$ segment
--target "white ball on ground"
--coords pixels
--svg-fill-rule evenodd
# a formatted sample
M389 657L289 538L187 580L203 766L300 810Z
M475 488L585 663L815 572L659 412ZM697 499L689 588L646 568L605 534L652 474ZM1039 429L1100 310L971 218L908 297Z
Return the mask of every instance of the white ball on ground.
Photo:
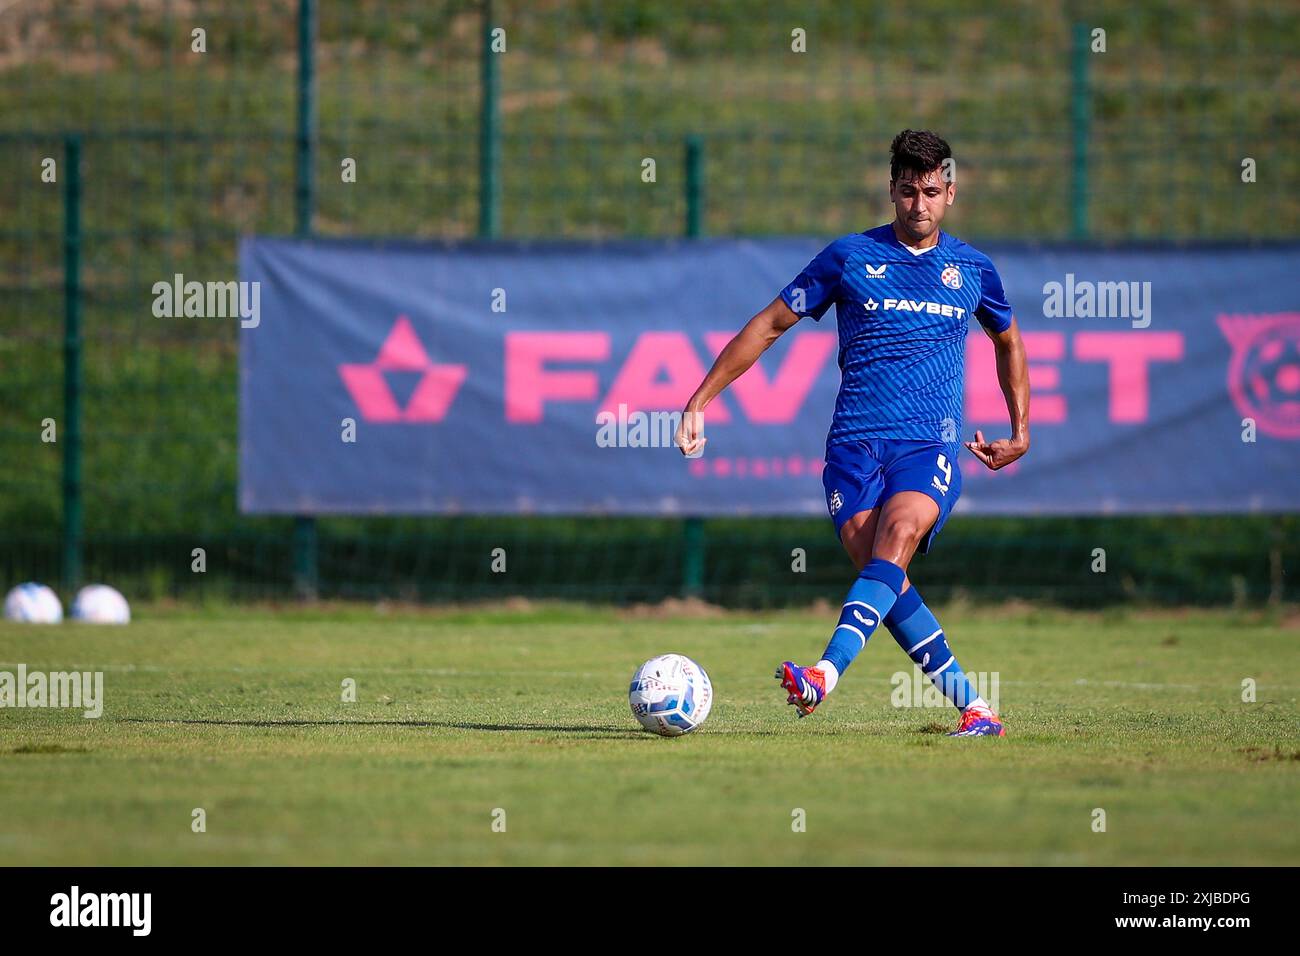
M63 618L63 610L60 600L53 590L47 586L34 582L26 582L11 589L6 596L4 604L4 619L11 621L29 623L54 624L60 623Z
M629 690L629 703L634 716L644 729L665 737L674 737L693 732L707 719L713 700L712 683L703 669L694 661L682 655L668 654L650 659L634 673Z
M111 586L97 584L84 586L77 594L73 604L71 616L74 620L87 623L124 625L130 622L130 607L123 595Z

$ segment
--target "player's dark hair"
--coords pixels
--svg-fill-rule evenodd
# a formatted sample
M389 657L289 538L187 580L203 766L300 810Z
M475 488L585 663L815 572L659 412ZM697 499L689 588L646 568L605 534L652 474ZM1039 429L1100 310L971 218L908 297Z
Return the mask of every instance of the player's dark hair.
M899 133L893 140L890 147L891 160L890 165L891 181L896 181L901 171L910 171L919 176L939 168L945 160L953 157L949 143L931 131L918 131L907 129Z

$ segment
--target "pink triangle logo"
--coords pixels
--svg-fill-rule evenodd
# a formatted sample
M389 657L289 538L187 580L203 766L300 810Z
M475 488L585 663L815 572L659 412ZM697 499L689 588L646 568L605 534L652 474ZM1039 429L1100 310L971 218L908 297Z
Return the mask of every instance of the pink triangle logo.
M387 423L397 422L414 423L439 422L445 417L467 373L467 366L434 363L416 334L408 318L400 314L382 345L375 360L366 364L343 364L338 367L340 377L365 421ZM423 372L404 409L400 407L384 375L385 371Z

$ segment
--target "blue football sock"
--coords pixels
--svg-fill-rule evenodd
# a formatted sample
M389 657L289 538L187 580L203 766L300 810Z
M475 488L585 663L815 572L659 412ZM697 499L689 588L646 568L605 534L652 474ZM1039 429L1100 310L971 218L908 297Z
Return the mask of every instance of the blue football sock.
M905 578L903 569L884 559L873 559L863 569L849 590L836 628L821 658L830 661L841 676L865 646L871 635L894 605Z
M885 624L899 645L954 705L960 710L977 700L978 694L967 678L948 646L944 633L936 618L921 598L915 587L910 587L899 596L886 616Z

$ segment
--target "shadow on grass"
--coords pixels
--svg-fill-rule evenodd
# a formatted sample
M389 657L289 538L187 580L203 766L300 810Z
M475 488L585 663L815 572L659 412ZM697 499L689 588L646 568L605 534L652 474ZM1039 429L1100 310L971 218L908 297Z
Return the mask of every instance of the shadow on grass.
M55 743L44 743L40 744L25 744L0 753L19 755L36 754L40 755L86 753L92 752L87 748L80 746L66 746Z
M338 726L385 726L527 733L548 732L602 736L620 736L630 738L641 738L649 735L622 727L595 725L559 725L530 723L504 724L457 721L411 720L345 720L333 719L311 720L284 720L184 718L124 718L121 722L151 724L169 724L247 727L315 727Z

